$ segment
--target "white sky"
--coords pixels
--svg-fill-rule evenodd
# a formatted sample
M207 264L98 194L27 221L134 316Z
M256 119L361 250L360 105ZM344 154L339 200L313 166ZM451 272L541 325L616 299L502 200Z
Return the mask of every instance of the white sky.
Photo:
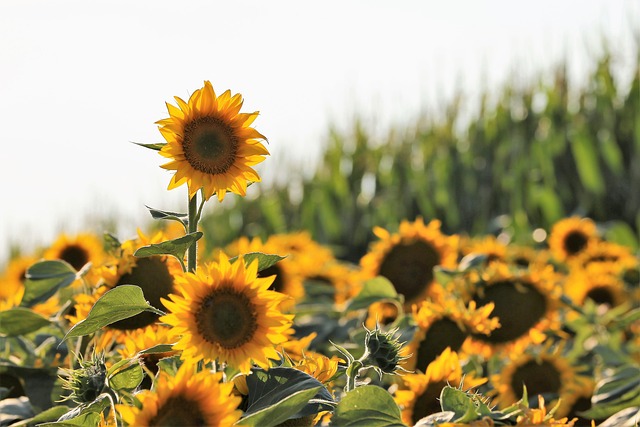
M253 126L269 138L271 155L258 169L266 182L283 176L291 162L312 166L330 123L345 126L358 111L379 132L392 123L414 120L420 110L444 104L456 87L470 94L482 87L491 87L514 73L526 81L528 76L547 69L566 56L572 72L582 76L605 36L619 52L632 52L632 27L639 31L640 3L635 0L539 0L534 2L458 0L446 1L409 0L247 1L215 1L119 0L65 1L1 0L0 5L0 123L2 127L0 182L0 266L7 257L11 241L27 248L48 244L62 231L73 233L84 229L92 216L116 215L121 221L119 235L127 237L149 217L144 204L163 209L186 210L186 189L165 191L171 174L158 166L165 160L156 153L129 142L162 142L154 122L167 116L164 103L177 95L185 99L207 79L219 93L226 89L244 94L244 111L261 111ZM628 65L634 59L623 54L617 60Z

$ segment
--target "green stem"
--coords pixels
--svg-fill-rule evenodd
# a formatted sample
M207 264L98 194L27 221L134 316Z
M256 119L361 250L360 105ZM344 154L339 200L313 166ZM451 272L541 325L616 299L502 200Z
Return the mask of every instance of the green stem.
M354 360L348 367L346 371L347 377L347 383L345 391L348 392L356 388L356 379L358 376L360 370L363 366L360 360Z
M197 192L189 199L188 210L188 233L193 233L197 231L198 219L198 213ZM187 271L190 272L195 273L197 264L197 242L195 242L188 248L187 257Z

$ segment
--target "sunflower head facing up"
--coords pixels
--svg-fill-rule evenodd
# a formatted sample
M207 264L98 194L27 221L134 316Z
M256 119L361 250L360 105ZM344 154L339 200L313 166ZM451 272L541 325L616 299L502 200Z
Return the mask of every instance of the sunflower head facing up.
M206 201L215 193L221 202L228 191L244 196L248 182L259 182L261 179L252 166L262 162L269 153L260 140L267 140L264 136L250 126L260 113L240 113L244 98L239 94L231 95L229 89L217 97L210 82L205 80L203 87L193 92L188 101L175 97L178 107L167 103L169 117L156 122L161 133L167 142L159 152L163 156L172 160L161 167L175 172L167 189L172 189L186 183L191 198L201 187Z
M279 356L274 347L287 340L287 334L292 323L293 315L283 315L277 307L286 296L280 293L268 290L274 277L262 278L258 277L258 264L257 260L246 267L242 258L231 264L227 256L221 253L219 263L206 264L194 273L185 273L176 277L179 294L169 295L170 300L162 300L170 313L159 320L171 326L170 338L179 340L172 348L183 351L181 356L184 360L225 362L245 373L249 372L253 362L267 370L270 364L269 359L278 360Z
M222 383L222 373L211 373L206 370L196 373L194 365L184 363L178 370L174 377L163 371L159 374L155 391L145 390L135 395L141 401L141 406L117 404L116 409L121 415L123 420L130 426L157 426L161 425L184 426L231 426L240 418L242 413L238 408L241 398L232 394L233 382Z

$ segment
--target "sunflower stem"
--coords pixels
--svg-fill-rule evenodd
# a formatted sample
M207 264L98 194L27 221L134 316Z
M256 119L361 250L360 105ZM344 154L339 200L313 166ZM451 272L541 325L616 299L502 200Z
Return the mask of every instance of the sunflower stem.
M197 231L198 219L198 213L197 192L191 197L189 198L188 211L188 232L193 233ZM188 248L187 257L187 271L190 272L195 273L197 265L197 242L193 242L193 244Z

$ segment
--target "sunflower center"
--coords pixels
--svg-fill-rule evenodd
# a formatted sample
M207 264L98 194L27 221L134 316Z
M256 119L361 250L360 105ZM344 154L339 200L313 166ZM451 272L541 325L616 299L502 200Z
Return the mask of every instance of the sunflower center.
M272 284L268 289L271 290L282 293L284 293L284 282L282 278L282 271L277 265L273 265L259 272L258 273L258 277L261 278L269 277L274 275L276 276Z
M586 294L586 298L589 298L599 305L607 305L611 307L615 307L615 298L613 294L609 288L605 286L598 286L593 288Z
M60 259L70 264L75 270L79 270L89 261L89 257L87 251L83 248L77 245L67 245L61 252L59 256Z
M149 421L148 425L159 426L202 426L207 425L205 417L197 402L182 396L175 396L168 399L158 410L157 414Z
M574 255L578 253L585 248L588 241L587 236L581 232L577 231L574 231L567 234L564 240L564 247L566 251L569 255Z
M195 317L199 333L210 343L216 343L226 349L236 349L252 339L258 327L256 308L247 295L228 288L215 290L204 298Z
M425 337L421 342L417 351L417 368L425 371L429 364L449 346L453 352L459 350L467 336L465 332L461 330L457 323L450 319L445 317L436 321L431 325L426 333Z
M412 422L416 423L421 419L429 415L442 411L441 405L439 401L439 398L443 388L448 385L446 381L440 381L438 382L429 384L425 391L420 395L416 397L414 404Z
M131 272L121 276L115 287L126 284L139 286L142 290L145 298L151 306L161 310L166 310L160 300L162 298L168 298L168 295L173 292L174 286L174 279L168 268L166 262L166 258L158 256L137 259L136 266L132 268ZM121 320L110 325L110 327L120 330L131 330L148 326L152 324L158 319L159 315L146 311L129 318Z
M189 164L195 169L206 174L223 174L234 164L238 149L238 139L234 132L233 128L228 125L222 120L215 117L205 116L193 120L185 125L183 139L183 149L185 157Z
M526 386L527 393L532 402L538 402L537 395L543 395L546 401L548 397L557 397L562 385L560 373L558 369L549 361L543 361L538 364L535 360L531 360L518 367L514 373L510 385L517 399L523 398L523 385Z
M385 256L379 268L379 274L387 278L394 286L397 292L403 294L408 301L420 295L425 288L432 282L434 277L433 268L440 263L440 256L437 250L429 243L418 239L417 241L395 245Z
M476 295L474 299L479 307L493 302L495 306L491 318L498 316L501 326L489 335L479 334L474 334L474 338L491 343L505 343L516 339L525 334L542 319L547 309L547 301L544 295L539 292L531 283L505 280L486 287L482 296Z

